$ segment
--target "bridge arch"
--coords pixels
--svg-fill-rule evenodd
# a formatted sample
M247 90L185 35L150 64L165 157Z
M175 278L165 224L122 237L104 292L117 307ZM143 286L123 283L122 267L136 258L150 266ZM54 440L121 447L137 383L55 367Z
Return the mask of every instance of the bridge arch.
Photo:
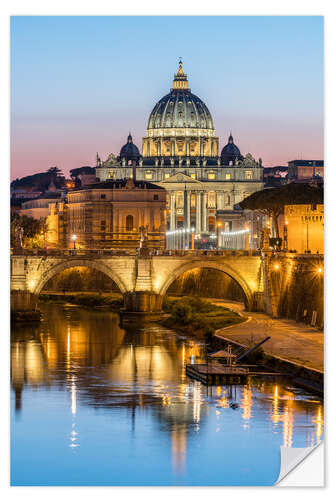
M48 281L60 272L70 268L79 267L85 267L97 270L103 273L116 283L119 289L123 295L126 291L126 287L122 280L114 270L114 269L97 260L84 259L80 258L76 258L74 259L68 259L57 263L52 265L46 271L34 285L33 289L29 291L33 292L31 293L39 294Z
M224 273L234 280L238 284L242 291L244 295L244 300L246 308L252 309L253 299L253 291L250 286L240 273L235 270L229 264L225 263L204 261L203 262L197 261L189 262L182 264L173 270L169 273L167 278L162 285L158 293L162 295L165 295L170 285L180 276L187 271L191 271L195 269L213 269Z

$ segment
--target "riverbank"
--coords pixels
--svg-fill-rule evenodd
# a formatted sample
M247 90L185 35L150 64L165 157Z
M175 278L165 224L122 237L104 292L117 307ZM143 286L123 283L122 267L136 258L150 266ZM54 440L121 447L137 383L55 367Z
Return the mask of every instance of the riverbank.
M168 296L164 298L163 308L164 312L168 314L167 318L163 318L158 322L162 325L182 332L200 339L211 339L215 331L224 327L238 324L246 320L236 312L222 306L215 305L204 299L194 296L176 297Z
M102 292L103 293L95 292L49 292L45 293L42 293L39 298L40 302L45 303L68 303L84 307L93 308L100 308L107 309L113 312L119 312L123 305L123 299L121 294Z
M259 342L267 336L271 337L262 347L262 363L275 370L292 376L294 382L308 389L323 393L324 367L324 335L322 331L305 324L285 319L274 319L263 313L246 312L240 303L229 302L218 299L209 299L210 303L223 305L232 309L242 315L247 320L241 324L220 329L215 332L213 344L216 349L225 347L229 343L238 348L242 347L246 349Z

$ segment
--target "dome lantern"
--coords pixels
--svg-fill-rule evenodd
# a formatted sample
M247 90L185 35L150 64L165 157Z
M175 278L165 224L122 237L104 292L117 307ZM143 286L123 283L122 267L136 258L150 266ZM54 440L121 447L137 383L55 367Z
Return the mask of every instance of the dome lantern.
M188 89L188 85L187 76L184 72L182 66L182 58L180 58L179 61L179 66L178 71L174 76L173 85L173 89L177 90L180 89Z

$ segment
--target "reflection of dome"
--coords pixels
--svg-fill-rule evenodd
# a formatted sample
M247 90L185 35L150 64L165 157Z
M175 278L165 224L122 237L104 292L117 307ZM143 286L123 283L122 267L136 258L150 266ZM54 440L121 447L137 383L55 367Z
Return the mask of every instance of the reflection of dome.
M187 75L183 74L182 63L180 60L178 72L174 77L173 88L168 94L158 101L151 113L149 118L147 127L148 131L152 129L167 128L185 128L214 129L213 121L210 113L207 107L200 98L194 95L188 87Z
M127 162L131 160L138 161L140 157L140 153L138 148L133 142L131 134L130 133L127 139L127 143L121 148L119 157L120 159L125 158Z
M228 144L223 147L221 154L222 165L229 165L231 161L234 166L236 160L242 160L243 158L238 147L234 144L232 135L230 134L228 141Z

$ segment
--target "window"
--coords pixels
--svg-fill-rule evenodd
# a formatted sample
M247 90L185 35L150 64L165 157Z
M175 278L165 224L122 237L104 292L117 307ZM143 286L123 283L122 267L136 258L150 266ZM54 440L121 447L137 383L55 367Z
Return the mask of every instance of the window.
M208 175L208 180L215 180L215 173L213 172L209 172Z
M230 206L231 200L231 199L230 195L227 195L226 198L226 205L229 206Z
M164 178L166 179L170 178L170 173L165 173Z
M215 232L215 218L214 216L210 216L208 219L209 232Z
M231 174L230 173L226 173L225 175L225 179L228 180L232 179L231 178Z
M193 179L196 179L196 174L194 173L190 173L190 177Z
M148 180L152 180L152 172L148 171L146 171L145 174L145 179Z
M101 222L101 231L104 232L105 232L106 226L106 222L107 221L103 220Z
M132 215L127 215L126 218L126 231L132 231L134 226L134 222L133 217Z
M159 195L155 194L153 196L154 201L158 200L158 196Z
M106 199L106 195L105 194L101 194L100 198L102 199Z
M250 180L253 179L253 172L249 170L245 171L245 178L246 180Z

